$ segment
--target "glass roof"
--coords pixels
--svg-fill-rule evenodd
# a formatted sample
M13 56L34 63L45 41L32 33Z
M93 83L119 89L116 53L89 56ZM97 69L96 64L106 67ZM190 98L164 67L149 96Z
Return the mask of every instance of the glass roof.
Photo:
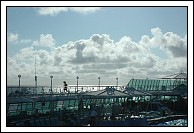
M187 87L187 81L185 80L177 79L179 80L169 79L131 79L127 85L128 87L132 87L136 89L137 90L147 90L145 91L149 90L147 91L152 90L172 90L178 86L182 84L186 85Z

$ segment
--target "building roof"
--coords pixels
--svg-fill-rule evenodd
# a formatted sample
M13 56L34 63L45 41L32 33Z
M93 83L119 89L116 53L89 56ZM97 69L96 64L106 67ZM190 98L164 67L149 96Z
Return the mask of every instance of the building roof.
M127 86L123 92L126 93L131 96L150 96L151 94L147 92L141 90L137 90L133 87L129 87Z
M97 96L98 97L102 96L105 97L103 96L112 97L124 97L129 96L129 95L119 90L117 90L113 87L107 87L103 90L101 90L89 92L82 94L84 96Z
M180 72L180 73L167 76L162 78L163 79L187 79L187 74L182 72Z
M94 91L92 92L88 92L81 95L85 96L100 96L115 97L122 97L137 96L149 96L152 94L142 91L134 89L136 88L130 87L127 86L124 91L116 90L115 88L111 87L107 87L103 90Z

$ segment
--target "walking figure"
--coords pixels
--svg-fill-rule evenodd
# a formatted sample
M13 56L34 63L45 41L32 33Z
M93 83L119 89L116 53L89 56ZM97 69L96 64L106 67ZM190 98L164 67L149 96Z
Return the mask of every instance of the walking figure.
M66 82L67 81L62 82L64 83L64 93L66 91L67 93L67 86L68 86Z

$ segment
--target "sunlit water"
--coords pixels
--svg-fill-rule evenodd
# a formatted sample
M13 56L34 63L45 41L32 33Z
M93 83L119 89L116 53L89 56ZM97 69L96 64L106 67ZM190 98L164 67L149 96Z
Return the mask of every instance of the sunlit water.
M166 122L160 123L156 125L150 125L153 126L187 126L187 119L177 119L179 120L175 120Z

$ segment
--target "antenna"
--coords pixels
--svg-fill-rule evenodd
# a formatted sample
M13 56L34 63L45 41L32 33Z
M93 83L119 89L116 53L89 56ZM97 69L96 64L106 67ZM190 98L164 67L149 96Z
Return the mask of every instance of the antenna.
M36 50L35 59L35 87L37 90L37 76L36 73L37 75L36 70L36 56L37 52ZM33 91L33 95L35 90L35 88Z
M180 73L184 73L183 72L182 68Z
M36 75L36 54L35 56L35 77ZM36 82L36 79L35 80Z

